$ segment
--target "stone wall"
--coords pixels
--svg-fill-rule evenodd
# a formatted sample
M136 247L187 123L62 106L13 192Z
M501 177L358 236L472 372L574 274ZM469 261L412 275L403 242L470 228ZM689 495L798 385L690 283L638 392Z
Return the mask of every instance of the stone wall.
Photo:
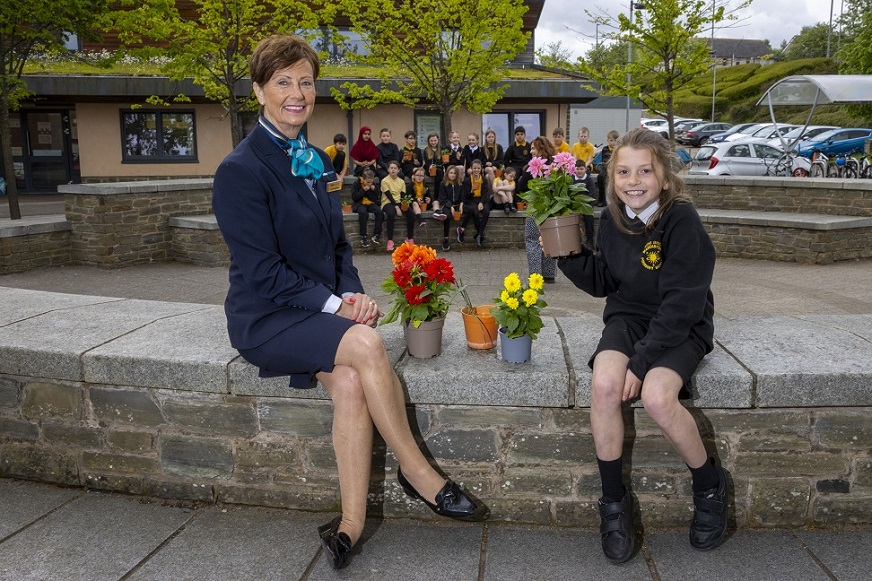
M0 275L27 271L37 268L64 265L70 263L70 227L63 216L48 217L26 217L16 221L6 220L0 227Z
M72 228L70 255L72 263L112 268L158 261L167 261L173 259L172 234L168 221L171 216L211 213L211 179L195 180L167 180L156 182L133 182L93 185L80 184L59 186L58 190L65 195L66 217Z
M814 214L828 214L850 216L872 216L872 180L853 180L769 177L729 177L685 176L688 191L698 207L731 210L742 210L792 212Z
M330 435L333 409L323 389L292 390L282 378L263 380L227 343L221 306L154 302L0 289L0 475L170 498L322 510L337 510L339 499ZM872 326L871 316L807 316L729 319L718 323L715 349L695 373L689 408L703 431L705 444L733 474L738 527L838 526L872 523ZM427 453L446 471L489 505L495 520L596 527L599 490L589 414L590 371L586 363L601 330L601 319L593 314L546 319L529 364L502 363L494 352L467 349L459 313L451 312L446 320L441 357L423 360L408 358L399 324L379 328L406 391L409 415ZM688 471L638 403L628 409L626 455L646 526L686 526L691 510ZM375 451L371 501L387 516L433 517L426 508L404 496L396 482L396 459L381 447ZM45 329L66 329L62 337Z

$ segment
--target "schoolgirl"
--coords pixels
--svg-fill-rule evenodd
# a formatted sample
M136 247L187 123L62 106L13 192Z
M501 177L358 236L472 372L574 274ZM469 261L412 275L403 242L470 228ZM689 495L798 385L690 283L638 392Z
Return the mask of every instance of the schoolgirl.
M439 186L438 205L438 209L434 211L434 219L438 215L443 224L443 238L442 249L446 251L450 250L450 240L449 235L451 228L454 210L460 211L462 203L462 190L463 188L459 173L456 166L450 165L447 166L443 180Z
M609 208L601 214L596 255L585 248L580 255L559 259L560 269L577 287L596 297L606 297L603 335L589 363L593 370L590 417L602 489L599 502L601 542L606 559L618 564L631 558L637 542L633 526L634 499L623 480L624 406L640 396L645 410L690 470L694 511L688 539L695 550L711 550L724 539L728 520L729 474L709 457L693 416L678 400L687 396L692 376L703 357L713 349L713 296L710 288L715 260L715 250L672 162L675 154L658 134L639 127L619 140L608 168Z
M483 246L485 239L484 235L490 213L491 197L490 187L482 172L482 162L476 158L471 165L471 173L465 180L463 185L462 210L462 218L461 225L457 229L457 236L458 242L464 242L464 233L471 218L476 229L474 240L478 246Z
M504 159L504 152L502 146L496 141L496 134L494 130L488 129L485 133L485 141L483 146L484 154L484 172L490 184L493 185L497 170L503 167Z
M477 133L470 133L468 136L468 142L466 146L464 146L462 156L463 164L466 169L466 173L468 176L471 172L471 165L474 160L479 160L484 168L485 156L483 148L479 145L479 137Z
M439 135L435 132L430 132L427 137L427 144L422 152L423 158L423 167L429 176L433 178L434 182L434 190L438 191L439 184L443 181L444 174Z
M371 139L371 128L367 126L361 126L358 137L351 149L350 154L351 159L354 165L354 175L358 177L362 175L363 171L368 168L375 172L377 168L377 163L380 155L378 149Z

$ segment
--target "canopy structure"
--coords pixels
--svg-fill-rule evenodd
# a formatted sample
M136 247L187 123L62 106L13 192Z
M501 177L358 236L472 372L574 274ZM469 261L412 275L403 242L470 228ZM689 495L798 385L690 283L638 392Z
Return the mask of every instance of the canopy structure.
M812 106L804 127L808 126L817 105L844 104L857 104L872 103L872 75L793 75L780 80L771 86L757 103L757 106L768 105L772 122L776 123L775 115L773 107L777 105ZM781 145L785 151L790 151L801 138L801 134L788 144L780 135Z
M757 103L758 107L765 104L778 105L806 105L815 106L821 104L849 104L872 103L872 75L795 75L780 80L770 87Z

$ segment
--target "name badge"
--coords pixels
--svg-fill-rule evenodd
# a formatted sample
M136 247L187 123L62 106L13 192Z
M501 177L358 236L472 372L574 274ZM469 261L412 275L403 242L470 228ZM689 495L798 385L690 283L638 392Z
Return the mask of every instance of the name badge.
M340 191L342 187L342 180L336 180L327 183L326 188L327 192L333 192Z

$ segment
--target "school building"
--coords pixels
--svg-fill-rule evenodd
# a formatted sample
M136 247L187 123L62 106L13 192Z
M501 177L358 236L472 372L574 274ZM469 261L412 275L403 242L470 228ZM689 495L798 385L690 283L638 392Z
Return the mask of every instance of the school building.
M175 81L162 77L78 75L24 75L24 80L33 95L22 101L20 109L11 113L11 139L16 180L21 193L51 192L60 184L212 176L218 164L232 149L230 121L221 105L206 99L201 88L189 80ZM507 67L540 69L536 79L508 79L504 96L488 114L476 114L462 108L452 116L452 126L466 139L466 134L494 128L503 147L509 144L515 126L524 125L528 136L547 135L558 125L569 129L567 138L571 143L576 136L570 125L570 110L594 101L599 95L583 87L581 78L543 69L534 63L535 30L545 0L526 0L529 9L524 18L524 28L531 33L527 48ZM422 147L429 131L439 132L443 144L447 142L443 120L433 107L423 103L413 108L393 104L344 112L330 97L330 87L339 87L346 78L318 78L316 109L304 131L310 142L323 148L331 144L335 133L345 133L351 146L361 126L368 125L375 131L385 127L391 129L394 141L402 143L402 135L411 128L417 131ZM145 103L150 95L180 95L190 96L190 103L156 108ZM117 48L110 36L101 44L78 47L88 50ZM248 128L254 127L256 116L253 112L244 121ZM240 95L249 94L250 84L240 82ZM633 112L638 125L638 110Z

